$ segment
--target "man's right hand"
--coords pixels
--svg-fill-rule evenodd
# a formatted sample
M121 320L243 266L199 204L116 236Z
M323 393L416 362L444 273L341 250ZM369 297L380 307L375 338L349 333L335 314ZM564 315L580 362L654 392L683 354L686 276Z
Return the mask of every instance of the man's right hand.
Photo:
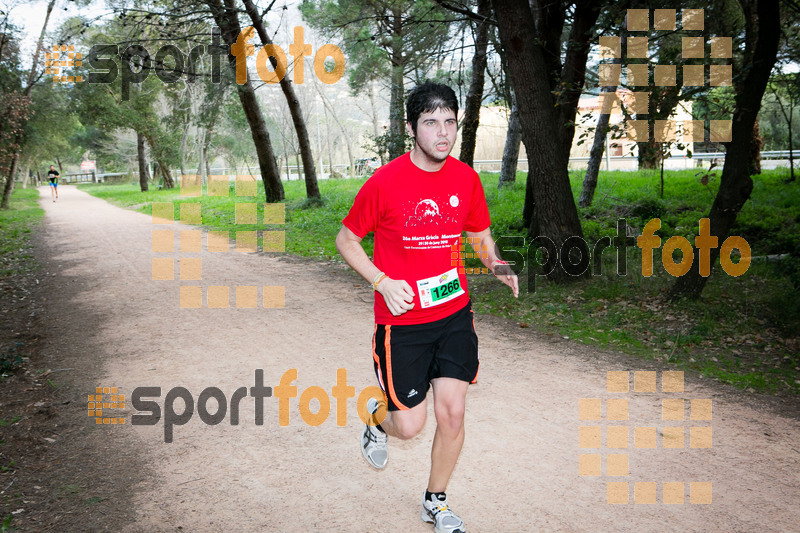
M410 285L404 280L396 280L386 277L377 286L377 291L382 295L387 306L393 316L398 316L403 314L410 310L414 307L413 301L414 297L414 292Z

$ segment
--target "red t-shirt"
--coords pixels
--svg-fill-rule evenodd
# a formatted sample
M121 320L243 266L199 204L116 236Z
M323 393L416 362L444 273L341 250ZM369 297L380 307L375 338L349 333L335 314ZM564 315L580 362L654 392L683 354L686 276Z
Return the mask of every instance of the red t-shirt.
M379 168L361 188L343 224L361 238L371 232L375 234L373 263L391 278L405 280L414 290L414 308L396 318L391 314L381 294L376 291L374 308L376 324L401 325L428 323L447 317L464 307L468 303L467 281L461 256L461 239L463 231L480 232L490 227L490 219L482 185L476 172L467 165L450 156L438 172L426 172L411 162L410 153L406 154Z

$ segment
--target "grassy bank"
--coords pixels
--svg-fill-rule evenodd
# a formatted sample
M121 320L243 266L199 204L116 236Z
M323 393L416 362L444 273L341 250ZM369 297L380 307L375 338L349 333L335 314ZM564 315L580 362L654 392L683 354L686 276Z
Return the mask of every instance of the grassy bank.
M44 215L44 211L38 205L39 192L34 189L21 189L17 188L12 194L10 201L10 208L6 210L0 210L0 280L15 273L22 269L32 268L35 264L32 257L30 236Z
M34 189L16 189L11 196L10 209L0 211L0 307L2 328L0 328L0 376L5 376L22 365L28 353L28 348L25 344L27 337L25 333L29 319L30 292L31 274L38 270L38 264L33 256L31 239L32 233L38 229L44 213L37 203L39 193Z
M752 196L740 214L734 233L746 238L755 257L794 254L786 259L771 261L755 259L746 274L732 278L716 267L699 301L670 303L664 295L675 279L662 268L660 250L655 250L655 275L642 277L640 249L633 247L627 252L627 272L619 273L614 252L604 253L601 270L590 279L566 285L555 285L538 274L529 286L530 267L521 272L521 284L534 290L523 290L519 300L513 300L502 286L487 275L470 277L476 309L511 318L524 327L534 327L545 333L604 348L608 348L670 363L676 368L697 372L751 390L795 394L800 393L800 306L795 298L800 280L797 258L800 247L800 184L784 184L782 174L768 172L756 177ZM579 210L585 237L591 248L601 237L616 235L619 221L624 220L629 235L638 235L649 219L660 218L662 243L673 234L694 240L700 218L706 215L719 185L719 172L705 181L693 171L666 171L664 197L660 197L660 180L658 172L601 172L593 206ZM286 183L286 225L269 228L286 230L286 252L324 259L338 259L333 240L363 180L334 180L319 183L326 202L322 208L306 203L304 185L299 182ZM525 239L520 217L524 194L524 173L512 187L497 191L497 175L483 174L482 178L492 218L494 237L509 236ZM134 185L93 185L80 188L120 205L150 214L151 202L200 202L201 198L180 198L177 190L140 193ZM202 224L213 229L262 229L266 227L233 225L235 202L256 202L254 197L226 197L202 197ZM583 173L571 173L574 196L579 195ZM372 239L367 238L364 245L371 253Z

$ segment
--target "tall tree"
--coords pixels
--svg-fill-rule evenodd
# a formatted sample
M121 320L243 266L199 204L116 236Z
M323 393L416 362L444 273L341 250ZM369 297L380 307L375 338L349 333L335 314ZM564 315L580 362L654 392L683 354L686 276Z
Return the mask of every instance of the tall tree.
M149 189L148 183L150 179L150 175L146 157L146 139L143 133L136 131L137 143L137 154L139 179L139 183L141 192L147 192Z
M426 70L430 65L430 59L437 54L447 41L448 25L444 23L444 14L432 0L349 0L319 1L305 0L300 7L304 17L313 27L321 30L330 38L339 40L350 60L350 85L356 92L364 89L368 83L374 80L387 80L390 88L390 123L387 141L389 158L393 159L405 152L406 133L404 106L405 80L407 75L417 70Z
M795 109L800 103L800 77L799 73L780 73L772 78L768 86L770 91L774 97L774 100L787 126L787 140L789 152L790 176L789 181L795 181L793 149L793 131L794 113Z
M534 13L526 0L510 0L494 4L500 39L508 61L508 74L518 102L521 128L529 165L526 207L533 207L528 230L542 242L546 238L550 243L544 268L549 278L558 281L568 281L576 275L588 276L588 267L579 272L572 266L570 250L577 248L588 265L588 254L570 185L567 168L578 98L584 81L586 57L591 39L590 30L599 13L599 2L577 2L566 59L561 67L561 30L563 26L560 2L543 4L537 11L538 25L534 18ZM554 97L554 83L564 88ZM557 261L556 250L561 254L561 261Z
M502 158L500 174L498 182L498 189L513 184L516 180L516 171L518 163L521 139L521 128L519 118L519 110L514 93L510 90L511 98L511 107L509 111L507 133Z
M610 119L610 109L600 109L593 137L593 142L589 154L589 159L578 203L580 207L587 207L591 205L597 184L601 162L608 136ZM623 23L620 38L620 57L612 59L612 63L621 65L627 46L627 24ZM603 93L610 94L617 94L617 85L608 85L601 88L600 100L603 101ZM609 111L609 113L602 112Z
M472 64L471 81L465 104L461 130L461 148L459 159L466 164L473 166L475 148L480 117L480 110L483 98L484 82L484 74L487 63L487 54L489 27L489 18L491 14L491 0L478 0L477 11L477 16L480 20L475 23L474 41L475 47Z
M78 161L83 151L80 142L80 136L84 130L77 115L70 107L69 96L70 92L67 84L55 83L43 83L36 85L32 93L31 104L32 117L26 124L25 144L21 153L21 165L28 168L47 168L48 164L57 158L62 161ZM23 184L28 173L23 172ZM59 127L52 127L55 123Z
M45 17L33 56L30 70L28 74L26 86L23 91L23 99L19 102L20 110L25 109L25 113L18 115L23 125L27 119L27 109L30 104L30 99L34 84L38 79L40 75L39 68L39 60L43 47L43 43L45 34L53 8L56 0L51 0L48 4ZM13 140L9 145L12 149L10 154L10 161L2 198L0 202L0 208L7 209L9 206L11 194L13 190L14 178L16 174L22 147L22 135L24 130L20 129L15 129L13 135Z
M299 101L288 75L283 75L280 80L279 84L287 102L298 139L303 166L307 197L311 199L321 199L311 145L306 124ZM252 0L243 0L246 11L264 46L273 44L267 32L263 21L266 11L259 13ZM305 49L299 51L301 61L294 63L295 77L299 84L303 82L303 71L305 67L302 54L309 53ZM295 28L295 41L304 42L302 28ZM270 57L273 68L278 69L278 60L274 57ZM310 49L310 45L306 45L306 49ZM302 44L289 46L302 46Z
M251 82L248 77L243 83L237 83L237 93L248 121L255 146L266 195L267 202L276 202L284 199L284 191L268 130ZM219 0L205 0L217 25L221 29L222 39L227 46L227 55L229 67L235 76L237 65L237 58L231 51L231 46L236 45L237 41L242 30L238 19L238 12L233 0L225 0L225 5Z
M753 186L750 174L750 149L753 141L754 127L763 96L776 58L780 33L780 9L778 0L757 0L756 9L747 30L750 34L747 40L754 44L751 62L744 65L746 73L741 92L737 95L732 127L732 140L727 145L726 155L718 191L708 216L710 220L710 235L717 239L718 243L710 248L710 257L703 258L712 268L720 253L719 248L728 236L744 203L749 199ZM683 297L695 298L699 297L708 279L710 271L701 273L700 248L695 246L692 268L684 275L677 279L670 292L672 299Z
M73 86L73 103L84 125L95 127L107 133L120 129L130 129L137 133L137 149L140 187L142 191L148 190L149 173L144 142L150 147L150 154L160 175L163 176L163 187L168 188L174 187L174 181L169 170L170 166L177 164L179 160L177 137L165 127L159 104L163 103L164 85L157 77L147 75L139 83L132 83L126 98L122 75L108 83L80 83ZM135 45L124 49L121 55L123 63L142 60L143 56L135 56L137 49L140 53L142 48ZM107 53L96 49L88 53L87 60L90 62ZM104 30L111 31L119 29L117 23L113 22ZM89 37L104 38L99 29ZM149 73L145 62L141 72Z

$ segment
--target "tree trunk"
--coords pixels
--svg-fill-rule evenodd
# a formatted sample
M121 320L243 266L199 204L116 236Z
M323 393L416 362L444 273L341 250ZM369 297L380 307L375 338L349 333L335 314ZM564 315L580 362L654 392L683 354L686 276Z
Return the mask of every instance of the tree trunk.
M754 125L753 136L750 148L750 164L749 166L751 175L760 175L762 171L761 164L761 151L763 143L760 133L760 127L758 118L757 116Z
M151 148L151 155L153 155L163 178L163 189L170 189L174 188L174 182L167 164L159 157L154 155L157 153L156 146L154 139L151 135L145 134L144 136Z
M486 49L487 51L489 24L484 20L491 15L491 0L478 0L478 15L485 19L477 24L475 34L475 51L472 63L472 77L470 87L466 98L461 137L461 148L459 160L471 167L473 166L477 132L479 126L480 110L483 96L484 76L487 62Z
M309 198L321 199L307 126L297 97L288 76L284 75L279 83L288 105L298 139L304 172L307 196ZM265 28L262 18L252 0L243 0L245 8L263 44L268 45L273 44ZM304 62L294 64L295 69L304 69ZM277 59L271 56L270 60L274 69L277 65Z
M157 159L153 163L153 168L152 181L156 184L158 189L163 188L163 182L159 184L159 177L162 173L161 172L161 166Z
M137 154L139 174L139 181L141 192L145 192L148 191L148 177L149 171L146 163L145 148L145 135L137 131Z
M252 85L249 79L242 85L237 84L237 92L250 128L258 159L267 202L278 202L284 199L284 191L265 120L261 111ZM237 16L237 10L232 0L226 0L226 6L221 5L220 0L206 0L217 25L220 27L223 40L227 44L229 66L235 76L236 62L236 57L230 53L230 46L235 44L241 30Z
M789 152L790 174L789 182L793 182L795 180L793 158L793 147L792 124L791 116L792 114L792 110L790 110L790 118L788 122L788 136Z
M205 131L203 152L202 152L206 175L211 175L209 151L210 153L210 145L212 137L211 133L211 129L213 126L213 122Z
M204 137L205 139L205 128L201 126L198 126L199 139L197 139L198 151L199 149L197 173L201 178L201 184L208 186L208 178L207 167L204 163L206 158L204 154L205 144Z
M744 44L741 66L734 66L734 71L745 72L744 66L754 63L754 57L760 29L759 15L758 11L759 7L757 0L739 0L737 3L741 9L745 27ZM756 117L751 143L748 148L749 158L746 168L751 176L761 174L761 161L760 154L762 143L758 123L758 118ZM734 76L733 81L737 102L745 88L746 77Z
M562 0L529 0L529 5L531 9L533 18L533 25L527 27L528 31L535 30L535 35L538 41L545 64L546 78L552 91L558 90L559 81L558 76L562 69L561 58L562 49L561 42L564 26L566 10ZM501 2L497 1L493 3L496 9Z
M186 153L187 145L189 130L189 126L188 121L184 125L181 142L181 150L180 167L180 171L182 175L186 175Z
M719 248L728 236L740 210L751 194L753 183L748 171L755 124L761 101L772 69L775 63L780 33L779 0L759 0L757 7L758 36L751 64L744 64L746 75L741 93L737 98L732 127L732 140L728 144L718 192L710 211L710 234L718 238L717 246L710 249L710 264L712 268L719 255ZM684 276L677 279L670 292L670 298L675 299L682 297L699 298L708 278L699 274L699 253L696 247L692 267Z
M589 258L570 185L566 162L561 145L553 140L559 138L564 125L559 122L548 80L547 66L541 45L531 30L534 26L533 16L527 0L510 0L505 2L495 2L495 9L500 39L507 56L509 68L509 77L517 98L523 139L528 156L532 201L535 206L530 228L539 235L551 241L558 251L571 236L584 244L578 246L584 258ZM559 262L554 254L547 254L545 270L549 279L560 282L576 278L563 268L570 262L563 256ZM588 268L576 276L589 276Z
M654 138L650 137L646 142L637 142L638 152L638 168L641 170L653 170L658 168L659 157L660 149Z
M7 176L3 194L2 204L0 204L0 208L8 209L10 204L10 197L13 191L14 181L14 177L17 171L18 162L19 158L18 157L19 149L17 149L17 154L13 157L8 175Z
M610 114L601 113L598 118L595 131L586 172L582 187L582 191L578 203L580 207L587 207L591 205L598 181L599 171L609 129ZM616 91L616 87L604 87L602 92L608 92L612 93Z
M586 65L591 44L596 38L591 30L599 16L601 3L596 0L578 0L575 5L575 10L564 63L561 71L559 96L557 100L557 107L561 129L562 156L568 165L575 130L575 122L579 100L585 81Z
M175 184L173 179L169 168L163 161L159 160L159 165L161 168L164 179L164 188L171 189L175 187Z
M351 136L336 114L334 108L325 94L317 86L318 92L322 100L326 115L326 122L328 111L339 128L344 138L347 150L349 163L351 171L351 177L354 177L355 168L355 161L353 147L353 142Z
M239 98L248 121L253 139L264 185L267 202L278 202L284 199L284 191L275 159L268 131L253 88L248 79L245 84L237 86Z
M405 64L403 52L402 34L403 30L402 7L398 5L392 8L393 26L391 64L390 116L389 143L389 159L392 160L400 156L405 152L404 87L404 70Z
M379 136L379 122L378 111L375 102L373 85L370 82L368 93L370 101L371 116L372 120L373 135L376 140ZM378 155L381 166L385 164L383 152L379 151ZM354 177L354 170L351 163L351 177Z
M602 159L607 143L610 119L610 114L599 113L599 115L594 134L592 146L590 150L586 173L582 186L582 191L577 204L581 207L587 207L591 205L598 181L600 167L602 163ZM621 56L625 58L627 47L627 17L623 24L621 34ZM609 93L616 94L617 86L604 86L600 91L602 101L602 93ZM622 64L622 57L612 59L611 64Z
M30 163L28 162L23 172L23 176L22 189L26 189L28 185L30 177Z
M536 205L535 201L535 197L533 189L533 176L529 167L529 171L526 175L526 186L523 207L522 220L523 218L523 227L528 228L528 232L529 236L539 236L539 231L535 214L535 209ZM529 159L529 166L530 164L530 157Z
M332 135L331 133L330 122L328 116L328 110L326 106L323 106L323 108L326 126L326 146L328 154L329 160L329 178L332 179L334 178L334 163L332 146L331 139Z
M498 189L507 186L511 186L516 180L516 175L521 139L521 129L519 121L519 114L516 101L516 97L512 90L511 95L511 106L506 138L504 148L498 185Z
M42 50L44 38L51 13L55 4L55 0L50 0L47 7L46 15L33 57L27 81L27 85L24 92L25 97L30 98L35 80L36 80L39 56ZM15 145L11 161L9 176L6 182L3 193L2 201L0 201L0 209L7 209L10 204L10 197L13 190L14 181L13 177L16 172L21 151L22 150L21 135L16 135L15 140L13 144Z

